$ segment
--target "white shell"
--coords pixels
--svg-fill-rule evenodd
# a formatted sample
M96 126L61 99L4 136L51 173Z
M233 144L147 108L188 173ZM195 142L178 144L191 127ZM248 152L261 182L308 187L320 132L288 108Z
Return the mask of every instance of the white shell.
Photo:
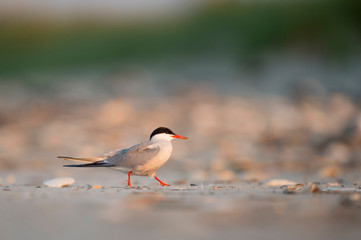
M43 184L49 187L65 187L70 185L74 183L75 181L75 179L71 177L62 177L60 178L55 178L44 181Z
M291 185L295 185L298 183L285 179L270 179L272 180L268 180L266 181L260 182L261 185L270 186L276 186Z

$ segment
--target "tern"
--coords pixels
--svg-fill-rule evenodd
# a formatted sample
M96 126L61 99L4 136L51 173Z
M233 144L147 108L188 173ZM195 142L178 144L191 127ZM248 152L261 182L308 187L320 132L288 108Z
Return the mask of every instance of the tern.
M164 164L168 161L172 152L172 147L171 140L176 139L189 139L187 138L176 134L168 128L164 127L159 127L152 132L149 140L126 149L122 149L112 152L100 157L86 158L58 156L58 158L75 161L90 162L85 164L63 165L65 167L106 167L122 171L128 173L128 186L132 188L130 177L131 175L146 176L152 176L163 186L170 186L157 178L156 171Z

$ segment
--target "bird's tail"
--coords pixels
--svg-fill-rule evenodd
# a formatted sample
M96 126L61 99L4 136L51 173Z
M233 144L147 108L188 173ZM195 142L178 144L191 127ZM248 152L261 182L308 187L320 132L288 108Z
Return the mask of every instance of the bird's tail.
M63 167L111 167L115 165L102 161L108 157L104 157L86 158L79 158L62 156L58 156L58 158L75 161L86 162L91 162L89 163L81 164L63 165Z
M87 162L95 162L103 160L107 158L106 156L102 157L85 158L70 157L64 156L57 156L57 158L61 158L62 159L74 161Z
M98 162L89 163L85 164L79 164L67 165L63 165L63 167L114 167L115 165L102 161L98 161Z

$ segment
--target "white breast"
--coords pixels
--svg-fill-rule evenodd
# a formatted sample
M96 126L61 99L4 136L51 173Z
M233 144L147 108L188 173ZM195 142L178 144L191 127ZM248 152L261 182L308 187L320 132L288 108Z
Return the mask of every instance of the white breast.
M136 167L135 172L135 174L140 175L147 175L151 176L155 174L156 170L166 163L168 160L172 152L172 145L170 141L158 141L158 142L154 144L159 146L160 150L157 155L153 157L153 158L146 162L142 165Z

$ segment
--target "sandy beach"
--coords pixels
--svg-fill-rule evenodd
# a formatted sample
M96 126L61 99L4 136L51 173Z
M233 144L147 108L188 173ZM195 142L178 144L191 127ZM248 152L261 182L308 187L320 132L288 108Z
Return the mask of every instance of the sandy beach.
M317 183L319 190L312 193L310 183L298 187L290 186L267 186L255 183L239 182L232 184L228 183L195 182L179 184L173 184L169 187L161 187L150 178L135 177L134 189L127 188L125 175L110 171L99 171L95 176L96 171L83 171L76 177L78 181L72 186L60 188L52 188L39 184L3 184L0 188L0 221L1 239L97 239L101 238L114 239L157 239L161 238L176 239L309 239L359 239L361 216L361 185L353 184ZM34 173L32 174L23 174L18 181L39 182L47 174ZM165 176L171 183L177 180L170 176ZM117 178L122 180L117 184Z

